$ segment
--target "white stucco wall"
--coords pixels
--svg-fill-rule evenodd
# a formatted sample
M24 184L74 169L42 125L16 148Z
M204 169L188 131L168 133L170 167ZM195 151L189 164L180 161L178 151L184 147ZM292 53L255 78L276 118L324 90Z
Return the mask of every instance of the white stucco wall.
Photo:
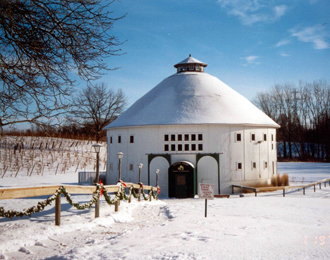
M141 181L146 184L148 183L148 159L147 154L153 153L156 154L171 154L171 164L181 161L189 161L197 168L198 174L197 182L213 182L215 185L215 193L218 194L217 161L210 157L203 157L196 167L196 153L221 153L220 158L220 173L221 193L231 193L230 185L233 183L238 184L249 184L259 182L267 182L276 170L276 132L275 128L271 128L251 126L232 126L213 124L207 125L165 125L111 128L107 130L108 150L107 175L107 183L115 183L118 179L118 160L117 153L120 151L124 153L122 161L122 180L129 182L138 182L138 165L140 162L144 164L141 175ZM165 158L157 157L151 161L150 168L150 184L155 186L155 170L160 168L159 181L162 195L168 195L168 167L170 166ZM164 151L164 144L170 145L174 144L177 150L178 144L201 144L203 145L203 151ZM177 134L203 134L203 141L177 141ZM176 141L164 141L164 134L176 135ZM241 141L237 140L237 133L241 133ZM134 143L130 143L130 136L134 136ZM255 141L250 140L253 133L255 136ZM238 163L241 163L242 169L237 169ZM121 143L118 143L118 136L121 135ZM264 135L266 133L266 141L263 141ZM134 166L130 171L130 164ZM112 143L109 142L112 136ZM252 166L255 162L255 168Z

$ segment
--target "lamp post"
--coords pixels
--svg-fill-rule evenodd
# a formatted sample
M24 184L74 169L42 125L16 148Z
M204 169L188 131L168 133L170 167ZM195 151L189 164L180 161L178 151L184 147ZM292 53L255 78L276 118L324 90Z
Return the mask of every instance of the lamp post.
M118 180L119 178L118 182L120 182L121 178L121 161L124 154L122 152L118 152L117 154L119 161L118 172L119 170Z
M99 183L99 156L100 150L102 146L102 145L97 143L93 145L96 155L96 175L95 182L96 184ZM95 218L97 218L99 217L100 203L100 196L96 202L95 207Z
M158 175L160 170L158 168L156 171L156 188L158 185Z
M102 146L101 144L97 143L92 145L95 151L96 155L96 174L95 183L99 183L99 156L100 150Z
M139 170L139 184L141 181L141 172L143 165L141 162L138 166Z
M143 165L141 162L138 166L139 170L139 185L141 182L141 172ZM138 201L140 201L141 193L141 186L139 189L138 197Z

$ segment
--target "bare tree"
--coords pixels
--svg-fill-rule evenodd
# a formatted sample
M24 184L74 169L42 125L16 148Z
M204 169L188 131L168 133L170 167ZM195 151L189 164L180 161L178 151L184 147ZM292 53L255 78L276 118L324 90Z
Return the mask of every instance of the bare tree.
M102 129L111 122L116 119L118 115L122 113L126 104L126 98L122 90L115 91L111 89L107 89L106 85L102 82L101 84L93 86L88 85L85 89L79 92L77 96L72 99L72 105L71 115L68 119L72 122L87 126L92 132L95 136L95 140L98 142L102 136Z
M325 80L320 80L309 83L299 82L299 86L292 84L278 84L268 91L262 93L258 93L254 101L254 103L268 115L282 126L278 131L278 140L282 142L283 146L283 157L286 158L287 156L291 159L296 152L300 160L312 159L325 160L330 161L330 139L329 135L330 127L330 86Z
M124 17L111 18L112 14L109 10L109 5L114 1L90 0L9 0L0 2L0 128L22 122L28 122L41 125L47 120L61 114L68 105L65 100L70 95L75 84L74 74L78 75L82 80L89 81L99 78L105 70L110 70L104 59L113 55L119 55L121 50L117 47L121 44L115 36L109 34L114 22Z

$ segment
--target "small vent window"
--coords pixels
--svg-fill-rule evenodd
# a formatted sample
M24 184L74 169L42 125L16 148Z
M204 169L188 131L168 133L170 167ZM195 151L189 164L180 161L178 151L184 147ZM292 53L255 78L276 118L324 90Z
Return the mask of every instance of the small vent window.
M241 141L241 134L239 132L236 136L236 140L239 141Z
M238 170L242 169L242 163L240 162L238 163L237 164L237 169L240 169Z
M166 144L164 146L164 151L169 151L169 146L170 145Z
M176 149L175 148L175 144L172 144L171 147L171 151L175 151Z
M130 136L130 143L134 143L134 136Z

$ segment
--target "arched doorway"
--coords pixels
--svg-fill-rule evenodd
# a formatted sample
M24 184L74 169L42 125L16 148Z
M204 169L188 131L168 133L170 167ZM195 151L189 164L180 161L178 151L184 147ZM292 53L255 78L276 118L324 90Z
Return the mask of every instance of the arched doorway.
M182 198L193 198L195 194L195 185L196 181L195 172L195 168L193 164L189 162L178 162L171 165L168 170L169 184L169 197Z

